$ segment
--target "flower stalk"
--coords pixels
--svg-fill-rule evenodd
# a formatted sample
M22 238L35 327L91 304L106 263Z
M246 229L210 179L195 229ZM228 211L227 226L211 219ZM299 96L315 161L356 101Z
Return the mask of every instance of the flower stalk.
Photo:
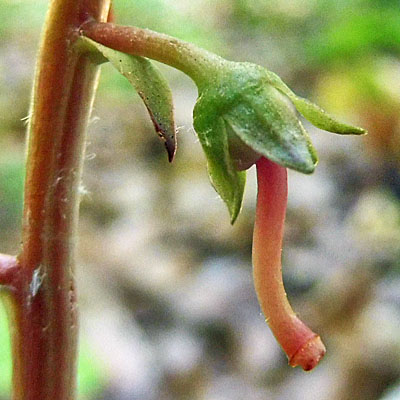
M93 21L89 21L81 26L80 30L80 34L93 40L105 46L123 53L150 58L173 67L187 74L199 86L205 83L209 80L210 74L217 72L227 61L216 55L192 44L167 35L146 29L130 26L123 26L110 23L100 23Z
M253 240L253 272L255 287L261 308L273 333L288 357L290 365L294 367L299 365L306 371L313 369L323 357L326 350L319 336L309 329L296 315L289 304L282 280L281 260L282 242L287 199L287 169L264 158L257 160L258 195Z

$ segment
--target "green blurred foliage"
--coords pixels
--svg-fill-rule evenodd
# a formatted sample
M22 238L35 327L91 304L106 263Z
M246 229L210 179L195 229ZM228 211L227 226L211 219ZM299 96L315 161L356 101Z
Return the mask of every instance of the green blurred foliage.
M386 52L392 54L399 54L400 48L400 27L398 23L400 15L400 9L397 1L354 0L350 1L311 0L279 1L235 0L233 4L231 17L234 22L243 26L245 30L253 34L259 31L271 33L273 36L283 33L285 40L295 35L297 38L296 43L299 50L303 49L307 57L307 63L319 62L317 63L358 60L362 56L376 52Z
M84 337L80 344L78 363L78 398L81 400L92 399L101 393L105 384L105 376L101 362L96 358L91 350L89 342Z
M8 329L7 317L6 312L2 304L0 304L0 346L1 350L0 355L0 397L5 398L9 394L11 386L12 363L11 360L11 350L10 339Z
M116 20L119 24L134 25L165 33L195 43L212 51L218 51L223 47L221 35L212 24L215 15L211 12L206 15L197 14L197 18L188 19L187 11L193 13L197 8L200 14L202 5L212 6L211 11L217 6L213 5L209 2L200 1L193 5L188 6L186 2L177 2L162 0L139 0L135 1L127 0L115 0L113 3L115 8Z
M22 31L25 35L31 32L37 33L43 23L48 4L48 1L44 0L29 1L29 0L16 1L10 0L0 0L0 14L2 18L2 22L0 25L0 36L2 39L14 36L19 36Z
M12 157L8 157L5 159L0 158L0 225L3 226L15 226L20 219L22 214L23 180L25 170L23 161L20 154L16 154Z
M319 30L319 34L306 40L307 56L320 63L335 62L358 63L361 58L374 56L378 53L400 55L400 27L398 23L400 16L400 9L398 3L383 1L358 1L356 8L350 1L344 6L338 2L330 2L324 1L320 2L320 7L329 15L337 17L327 19L323 28Z

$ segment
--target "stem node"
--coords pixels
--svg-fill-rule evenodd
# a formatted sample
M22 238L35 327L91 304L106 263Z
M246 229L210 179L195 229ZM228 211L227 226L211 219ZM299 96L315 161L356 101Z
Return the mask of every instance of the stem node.
M2 285L15 289L17 285L17 280L19 268L19 263L16 257L0 253L0 285Z

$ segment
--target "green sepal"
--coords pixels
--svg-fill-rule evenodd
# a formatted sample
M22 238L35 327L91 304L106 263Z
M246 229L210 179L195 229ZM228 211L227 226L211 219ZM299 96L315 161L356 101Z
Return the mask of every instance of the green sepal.
M313 147L308 134L297 117L296 112L287 97L270 85L263 85L255 93L249 92L243 93L239 102L224 114L223 118L242 141L254 151L283 166L308 174L313 172L318 161L315 149Z
M311 143L309 136L298 119L296 111L288 97L267 82L267 71L263 68L254 64L246 63L227 63L219 75L213 77L208 86L203 89L196 105L197 116L201 110L204 114L208 114L210 119L222 118L225 122L229 132L233 132L246 146L242 149L240 144L234 144L235 140L230 140L231 146L231 156L236 160L242 151L244 164L252 165L246 159L257 160L257 154L265 157L286 167L305 173L313 172L317 163L316 153ZM249 154L249 147L255 153Z
M94 60L100 63L108 60L121 74L127 78L142 99L149 113L157 133L164 143L168 153L169 161L172 161L176 150L176 129L174 120L173 109L172 94L168 83L158 69L146 58L127 54L111 49L85 37L80 37L78 45L82 48L84 48L91 53Z
M228 138L224 120L221 118L214 118L203 112L201 102L197 102L194 111L194 127L197 133L207 159L207 166L209 177L214 188L226 204L230 213L231 224L234 223L241 209L246 177L246 172L236 170L234 163L230 155L229 150Z
M346 135L350 134L361 135L368 133L362 128L342 123L335 118L320 107L307 99L297 96L281 79L281 78L272 72L266 70L268 78L268 82L287 96L291 100L298 111L310 122L315 126L321 129L334 133Z

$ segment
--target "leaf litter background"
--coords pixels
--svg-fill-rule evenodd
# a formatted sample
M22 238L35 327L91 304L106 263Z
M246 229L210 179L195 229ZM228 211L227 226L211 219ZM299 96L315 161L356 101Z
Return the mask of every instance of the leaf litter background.
M321 161L312 177L290 172L289 202L283 257L284 276L289 297L298 313L321 335L329 348L325 361L310 375L289 367L260 314L251 279L251 242L256 190L254 169L250 170L243 211L234 227L230 227L228 213L208 182L203 154L190 122L196 95L195 85L180 72L160 65L174 92L179 145L176 161L169 166L163 145L158 141L143 105L127 81L109 66L104 66L89 131L82 194L77 271L79 282L81 321L81 353L79 365L79 398L87 400L161 400L390 399L400 399L400 90L400 6L397 1L259 0L180 0L116 0L115 7L117 22L158 30L195 43L232 60L256 62L279 74L298 94L309 98L341 118L369 129L369 136L361 138L339 137L308 126ZM24 168L25 128L35 56L47 0L0 0L0 237L2 253L18 252ZM8 400L11 369L6 319L3 311L0 317L0 397Z

